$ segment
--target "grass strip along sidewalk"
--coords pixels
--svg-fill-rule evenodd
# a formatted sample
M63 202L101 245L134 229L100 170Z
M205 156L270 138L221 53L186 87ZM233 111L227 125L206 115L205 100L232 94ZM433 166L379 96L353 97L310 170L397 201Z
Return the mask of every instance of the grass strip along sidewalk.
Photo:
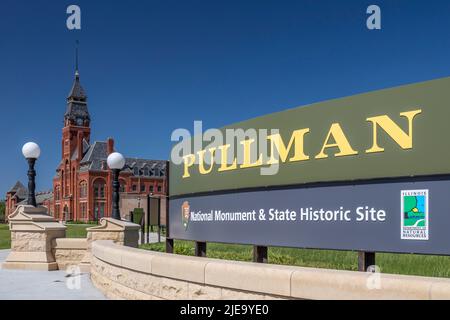
M357 261L358 256L356 252L346 251L319 250L307 249L285 248L269 247L269 263L274 264L333 269L357 271ZM439 277L445 277L450 278L450 257L440 256L401 254L377 253L376 258L376 262L383 273ZM207 257L213 258L242 261L252 261L253 254L252 251L253 247L249 245L235 245L216 243L207 243ZM195 251L194 242L190 241L175 240L175 254L188 255L193 256ZM165 252L165 243L149 244L141 245L140 248L154 251Z

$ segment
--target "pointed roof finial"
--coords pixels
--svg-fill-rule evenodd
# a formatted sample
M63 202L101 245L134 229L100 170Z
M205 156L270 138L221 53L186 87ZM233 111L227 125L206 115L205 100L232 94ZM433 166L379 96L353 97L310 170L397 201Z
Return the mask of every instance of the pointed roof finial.
M78 54L79 44L79 40L76 40L76 55L75 59L76 57L75 66L75 76L78 77L79 75L79 66L78 61L79 59Z

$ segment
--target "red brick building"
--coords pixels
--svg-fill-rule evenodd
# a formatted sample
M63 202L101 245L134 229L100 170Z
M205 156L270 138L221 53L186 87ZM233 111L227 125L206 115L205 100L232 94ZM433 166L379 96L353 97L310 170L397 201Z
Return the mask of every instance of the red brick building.
M10 188L6 195L5 206L5 219L7 220L9 215L13 213L18 205L26 205L28 196L28 189L18 180L14 185L14 186ZM52 215L53 209L53 195L52 191L47 191L45 192L36 192L36 201L37 205L46 207Z
M74 83L67 99L67 108L64 117L64 126L62 130L61 152L61 161L56 170L56 175L53 180L53 214L58 220L92 221L111 215L112 207L112 175L106 164L107 156L114 151L114 141L111 137L105 141L99 141L91 142L90 138L91 128L91 119L88 111L87 96L80 83L80 76L76 70ZM134 196L143 200L144 208L149 194L163 197L166 193L166 161L126 158L126 168L120 173L120 191L129 198ZM122 216L126 216L129 212L121 212Z

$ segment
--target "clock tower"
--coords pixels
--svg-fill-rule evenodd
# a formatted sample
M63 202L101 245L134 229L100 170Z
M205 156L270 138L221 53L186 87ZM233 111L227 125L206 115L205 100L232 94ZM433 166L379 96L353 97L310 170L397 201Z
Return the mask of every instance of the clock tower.
M80 83L80 78L78 70L75 73L75 79L68 97L67 100L67 108L64 117L64 121L62 145L62 159L75 160L79 154L80 158L83 156L83 139L88 143L90 142L90 116L88 111L86 94ZM78 155L74 155L74 153L78 153Z
M57 176L54 180L54 189L55 201L59 202L55 205L55 209L62 214L63 219L68 220L72 220L76 211L76 201L79 191L77 187L80 179L78 172L82 158L89 147L90 141L90 117L87 105L87 96L83 88L80 83L80 76L77 68L74 81L70 92L67 98L67 107L64 116L64 126L62 130L62 160L57 170Z

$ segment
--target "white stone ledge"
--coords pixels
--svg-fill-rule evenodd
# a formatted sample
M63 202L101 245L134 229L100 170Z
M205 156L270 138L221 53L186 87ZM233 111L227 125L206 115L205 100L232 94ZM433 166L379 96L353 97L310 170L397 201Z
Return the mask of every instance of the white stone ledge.
M205 270L205 284L221 287L229 288L254 292L270 294L289 297L291 296L291 276L294 271L292 267L275 265L238 262L222 260L216 260L208 263Z
M149 251L117 245L111 241L95 241L92 245L92 253L98 259L110 265L139 272L141 276L149 278L153 276L168 278L187 283L189 287L196 284L207 288L222 288L221 293L231 290L243 292L243 297L252 293L290 299L414 299L450 299L450 279L398 275L380 274L378 279L372 274L358 272L261 264L176 255ZM368 283L373 285L379 283L380 289L369 289Z
M53 240L53 244L52 245L54 249L66 249L77 250L75 249L82 250L86 250L87 248L87 239L85 238L57 238Z

